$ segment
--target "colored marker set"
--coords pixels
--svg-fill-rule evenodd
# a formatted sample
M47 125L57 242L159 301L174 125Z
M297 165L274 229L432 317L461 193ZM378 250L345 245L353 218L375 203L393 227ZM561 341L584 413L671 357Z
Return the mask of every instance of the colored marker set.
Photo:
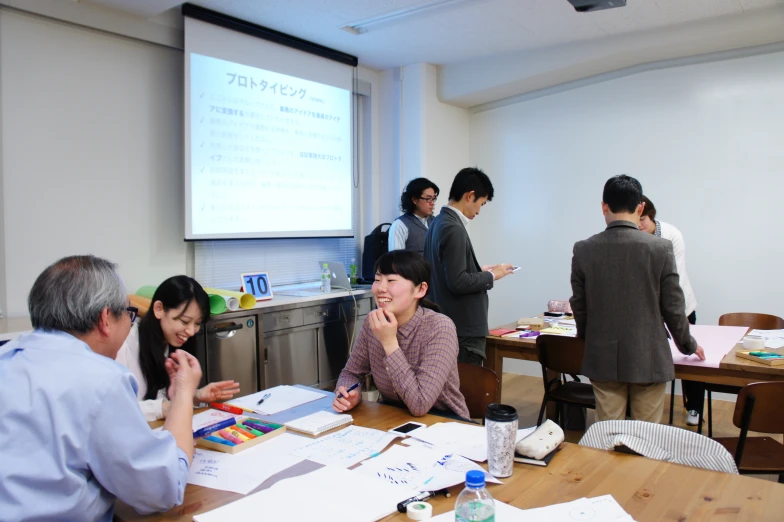
M195 440L197 446L227 453L235 454L284 433L286 429L284 425L261 421L250 417L228 419L202 429L194 433L194 437L202 437Z

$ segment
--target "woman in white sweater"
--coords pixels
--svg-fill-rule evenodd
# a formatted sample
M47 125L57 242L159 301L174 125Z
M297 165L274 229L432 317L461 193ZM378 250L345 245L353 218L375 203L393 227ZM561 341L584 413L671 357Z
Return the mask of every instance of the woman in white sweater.
M152 298L150 309L139 324L134 324L126 340L117 355L116 361L128 368L137 378L139 385L137 396L144 416L149 421L166 418L170 405L168 393L171 380L164 364L171 349L182 349L195 356L195 336L204 322L209 318L209 298L199 283L190 277L182 275L169 278L157 288ZM208 384L194 393L194 405L229 399L239 392L239 384L233 381L223 381Z
M656 208L649 198L643 196L644 207L639 226L640 230L644 231L671 241L679 277L679 282L684 294L685 302L685 313L690 324L696 324L696 309L697 301L691 286L686 269L686 254L683 236L677 228L670 224L656 220ZM682 380L683 394L687 415L687 425L698 425L698 413L703 409L705 386L703 382Z

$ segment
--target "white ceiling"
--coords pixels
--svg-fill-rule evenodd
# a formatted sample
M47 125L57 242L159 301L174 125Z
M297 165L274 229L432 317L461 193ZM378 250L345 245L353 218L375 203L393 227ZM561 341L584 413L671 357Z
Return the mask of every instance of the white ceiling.
M611 36L673 26L712 18L737 16L746 12L774 6L784 6L784 0L629 0L626 7L588 13L577 13L566 0L468 0L422 12L403 19L372 26L368 32L357 36L339 29L344 25L416 5L426 4L432 0L200 0L192 3L358 56L361 65L381 70L413 63L452 64L492 56L560 45L594 41ZM90 3L148 18L158 17L167 10L179 7L183 2L175 0L89 0Z

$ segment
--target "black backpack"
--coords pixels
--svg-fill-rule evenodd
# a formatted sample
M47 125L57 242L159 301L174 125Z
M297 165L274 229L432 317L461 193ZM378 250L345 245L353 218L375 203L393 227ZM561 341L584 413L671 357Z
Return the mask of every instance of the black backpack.
M365 237L362 261L362 273L361 275L363 279L372 281L375 277L373 270L377 259L382 255L388 252L388 240L390 223L383 223L378 226L369 234ZM384 226L388 227L385 231L381 231Z

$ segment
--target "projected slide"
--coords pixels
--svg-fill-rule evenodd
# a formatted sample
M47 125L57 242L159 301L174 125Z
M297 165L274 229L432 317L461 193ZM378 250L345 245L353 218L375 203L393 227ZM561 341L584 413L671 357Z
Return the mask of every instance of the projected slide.
M347 90L198 54L190 54L190 185L191 237L299 237L352 235L351 93Z

